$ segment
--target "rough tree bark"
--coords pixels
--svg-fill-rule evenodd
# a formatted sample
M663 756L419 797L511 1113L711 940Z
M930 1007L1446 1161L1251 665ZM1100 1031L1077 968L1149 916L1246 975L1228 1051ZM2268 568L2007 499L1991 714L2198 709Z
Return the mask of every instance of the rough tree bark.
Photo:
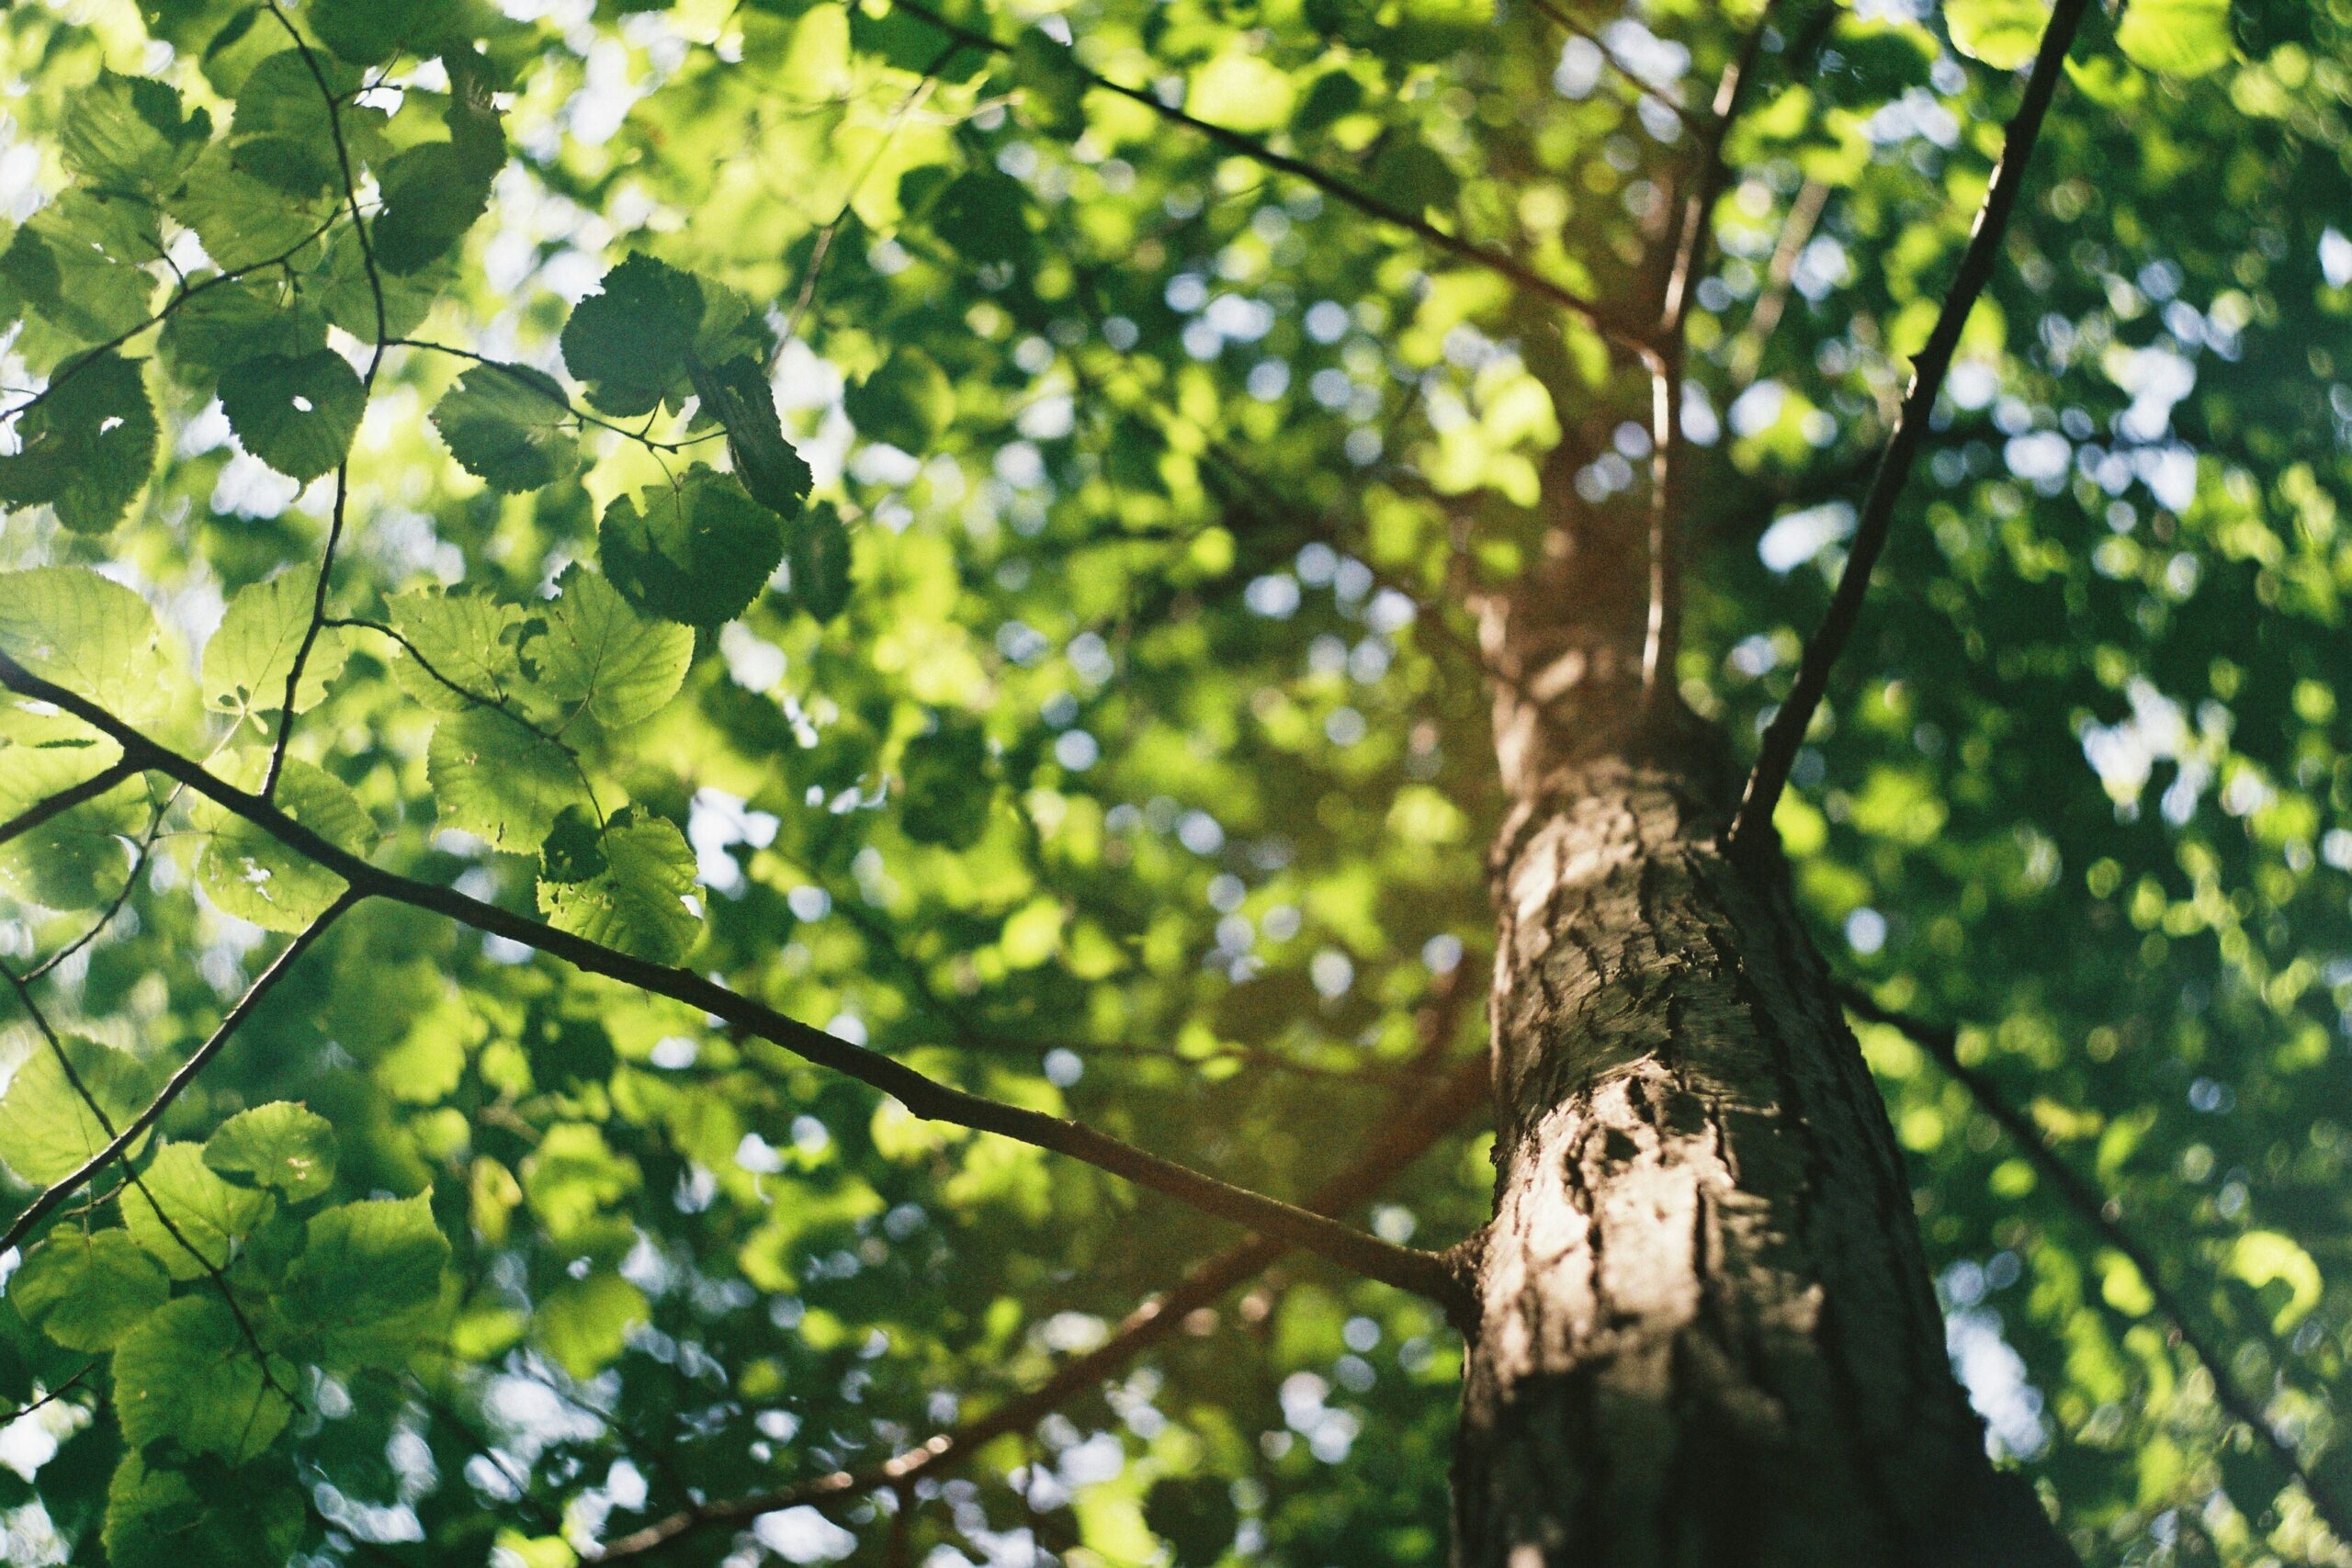
M1736 794L1719 739L1678 704L1645 705L1640 683L1645 559L1635 530L1596 519L1556 533L1529 584L1485 607L1485 641L1497 671L1497 753L1510 808L1493 858L1499 932L1493 1012L1498 1180L1493 1224L1470 1256L1476 1300L1455 1474L1460 1568L2034 1568L2074 1562L2023 1483L1992 1471L1979 1422L1951 1375L1898 1149L1824 964L1804 934L1778 852L1732 857L1723 845Z

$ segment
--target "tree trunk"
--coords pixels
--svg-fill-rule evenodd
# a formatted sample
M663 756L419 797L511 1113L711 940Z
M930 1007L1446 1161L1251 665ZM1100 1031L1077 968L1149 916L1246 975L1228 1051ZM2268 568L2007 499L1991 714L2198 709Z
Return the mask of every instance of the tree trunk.
M1469 1348L1455 1482L1459 1568L2033 1568L2073 1562L2021 1480L1996 1475L1984 1456L1983 1429L1951 1375L1902 1165L1877 1091L1796 911L1778 852L1733 861L1723 847L1735 792L1719 739L1677 703L1645 708L1638 682L1642 581L1631 542L1553 540L1558 555L1533 585L1487 607L1486 643L1498 669L1498 753L1510 808L1493 860L1500 930L1494 997L1496 1214L1474 1258L1477 1319Z

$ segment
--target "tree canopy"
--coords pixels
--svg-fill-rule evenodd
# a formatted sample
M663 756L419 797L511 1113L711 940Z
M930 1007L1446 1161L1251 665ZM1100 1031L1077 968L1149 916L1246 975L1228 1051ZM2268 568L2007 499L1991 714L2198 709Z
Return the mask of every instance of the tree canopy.
M0 1152L12 1224L1 1268L0 1512L12 1563L726 1562L1414 1566L1442 1560L1458 1368L1444 1251L1483 1223L1493 1177L1479 1119L1497 789L1480 599L1532 569L1561 509L1654 508L1678 570L1661 680L1754 757L1826 613L1851 637L1781 726L1785 792L1761 797L1889 1102L1963 1382L2088 1564L2352 1563L2352 7L2343 0L30 0L5 10L0 504ZM2021 101L2051 105L1997 216L1986 192ZM1903 420L1913 367L1948 315L1950 367ZM1948 313L1975 231L1982 298Z

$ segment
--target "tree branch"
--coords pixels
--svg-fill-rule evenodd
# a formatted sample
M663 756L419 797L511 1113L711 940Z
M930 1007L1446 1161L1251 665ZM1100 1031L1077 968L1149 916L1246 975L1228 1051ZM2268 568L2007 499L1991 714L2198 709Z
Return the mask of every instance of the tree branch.
M1079 64L1073 56L1070 68L1092 86L1126 98L1266 168L1299 179L1378 221L1401 229L1446 254L1490 271L1573 313L1613 344L1637 356L1646 347L1643 340L1592 299L1544 276L1508 254L1438 228L1420 216L1397 208L1304 160L1276 152L1255 139L1164 104L1153 93L1111 80ZM895 8L922 20L949 38L990 53L1010 54L1013 48L990 35L960 26L918 0L889 0Z
M1670 112L1693 135L1703 135L1707 126L1675 96L1634 72L1594 29L1578 20L1551 0L1530 0L1531 7L1565 32L1588 43L1600 52L1604 63L1619 80L1630 86L1635 97L1647 97Z
M388 872L327 840L263 798L229 785L195 761L162 746L79 694L37 676L0 653L0 684L60 708L114 739L136 765L171 777L345 880L355 897L383 898L437 914L561 959L575 966L691 1005L772 1046L889 1093L918 1116L989 1132L1073 1157L1219 1217L1311 1251L1365 1276L1459 1308L1463 1292L1445 1261L1437 1255L1388 1243L1290 1203L1228 1184L1078 1123L956 1089L888 1056L845 1042L687 970L653 964L467 896Z
M2180 1338L2212 1379L2218 1401L2228 1414L2257 1434L2306 1495L2315 1510L2339 1540L2352 1542L2352 1505L2321 1488L2289 1440L2272 1426L2256 1400L2238 1384L2222 1350L2197 1327L2181 1298L2165 1282L2152 1253L2114 1216L2099 1192L2052 1149L2029 1117L2010 1104L1989 1077L1959 1059L1956 1032L1883 1007L1859 987L1843 987L1840 994L1849 1010L1866 1020L1894 1028L1937 1062L2009 1136L2026 1159L2102 1241L2132 1262L2158 1311L2171 1320Z
M0 977L6 978L47 1044L68 1084L97 1125L108 1134L111 1156L119 1161L127 1184L139 1191L169 1237L208 1274L254 1358L264 1383L298 1411L302 1408L300 1400L281 1384L270 1367L268 1352L227 1280L222 1266L199 1249L149 1187L124 1150L130 1140L118 1134L109 1116L74 1064L62 1037L37 1001L27 980L13 970L0 966ZM12 1246L17 1231L12 1226L9 1242Z
M1291 1250L1280 1240L1256 1235L1193 1265L1177 1285L1135 1307L1101 1345L1059 1365L1043 1382L974 1419L871 1466L831 1472L778 1491L684 1509L607 1543L593 1559L609 1562L644 1554L684 1536L712 1526L745 1523L765 1513L798 1506L839 1502L888 1487L904 1487L919 1477L950 1469L996 1438L1024 1430L1173 1334L1190 1314L1211 1304ZM1453 1129L1488 1092L1489 1071L1484 1055L1465 1062L1430 1093L1407 1102L1404 1114L1358 1164L1326 1185L1310 1202L1316 1213L1341 1213L1363 1202Z
M148 1106L111 1136L108 1143L74 1170L40 1192L0 1237L0 1253L17 1245L51 1209L74 1192L148 1131L227 1043L300 957L356 901L348 895L331 907L288 943L250 986L197 1051L174 1073Z
M4 844L74 807L105 794L141 771L125 758L92 776L35 804L0 826L0 844Z
M2064 56L2088 0L2057 0L2033 66L1952 286L1915 367L1914 377L1860 511L1851 552L1820 626L1805 649L1793 689L1767 728L1730 834L1734 847L1755 847L1769 841L1772 813L1834 666L1855 627L1873 568L1886 541L1894 506L1928 428L1929 417L1968 317L1992 273L2040 129L2056 87Z
M362 378L362 415L380 367L389 334L384 290L370 236L360 211L355 170L340 118L341 107L313 51L281 9L277 0L267 0L269 11L288 34L322 95L342 178L345 200L372 298L376 332ZM278 731L273 743L260 794L265 800L273 796L295 728L300 682L323 626L332 571L345 520L349 490L348 456L335 467L332 517L314 588L311 613L288 672Z

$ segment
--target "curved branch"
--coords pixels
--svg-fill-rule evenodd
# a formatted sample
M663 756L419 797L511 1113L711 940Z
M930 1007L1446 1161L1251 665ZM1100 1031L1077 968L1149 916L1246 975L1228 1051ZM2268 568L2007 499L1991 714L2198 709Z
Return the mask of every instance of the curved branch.
M1822 624L1807 646L1792 692L1768 726L1731 831L1733 845L1753 847L1769 841L1771 816L1834 666L1854 630L1875 564L1886 542L1894 506L1928 432L1929 417L1971 311L1990 276L2068 48L2088 0L2057 0L1952 286L1925 345L1915 362L1914 377L1860 511L1851 550Z
M1195 1264L1178 1284L1136 1306L1100 1346L1064 1362L1037 1385L970 1421L875 1464L829 1473L782 1490L684 1509L607 1543L592 1560L607 1562L639 1556L707 1527L744 1523L769 1512L798 1506L843 1501L951 1468L996 1438L1024 1430L1174 1333L1190 1314L1212 1304L1232 1289L1262 1271L1290 1248L1280 1241L1255 1235ZM1430 1094L1412 1102L1407 1114L1358 1165L1333 1179L1310 1201L1316 1213L1340 1213L1364 1201L1453 1128L1487 1092L1489 1073L1484 1055L1465 1062Z
M1257 140L1163 103L1150 92L1109 79L1079 64L1072 56L1069 68L1093 87L1130 99L1168 120L1200 134L1225 150L1271 170L1297 178L1376 220L1402 230L1456 258L1484 268L1570 311L1619 348L1636 355L1645 351L1645 341L1594 300L1542 274L1510 254L1438 228L1419 215L1397 208L1306 161L1277 152ZM1013 48L990 35L961 26L919 0L889 0L894 8L919 18L949 38L990 54L1010 54Z
M585 970L692 1006L775 1048L893 1095L918 1116L995 1134L1083 1161L1206 1213L1312 1252L1367 1277L1439 1301L1452 1312L1463 1306L1463 1288L1439 1255L1391 1244L1293 1204L1221 1181L1077 1122L994 1100L940 1082L906 1065L801 1022L689 970L648 962L458 892L388 872L323 839L262 797L228 785L194 760L164 748L104 709L0 654L0 684L62 709L116 740L137 765L169 776L345 880L356 897L384 897L526 945Z
M2256 1433L2301 1488L2315 1510L2339 1540L2352 1541L2352 1505L2321 1488L2287 1438L2269 1422L2256 1400L2238 1384L2222 1352L2196 1325L2180 1297L2165 1284L2152 1253L2111 1214L2103 1196L2052 1149L2029 1117L2010 1104L1988 1076L1960 1061L1956 1032L1885 1008L1860 988L1844 987L1840 993L1848 1009L1863 1019L1894 1028L1935 1060L2010 1137L2020 1152L2081 1220L2135 1267L2154 1302L2213 1381L2218 1401L2229 1415Z

